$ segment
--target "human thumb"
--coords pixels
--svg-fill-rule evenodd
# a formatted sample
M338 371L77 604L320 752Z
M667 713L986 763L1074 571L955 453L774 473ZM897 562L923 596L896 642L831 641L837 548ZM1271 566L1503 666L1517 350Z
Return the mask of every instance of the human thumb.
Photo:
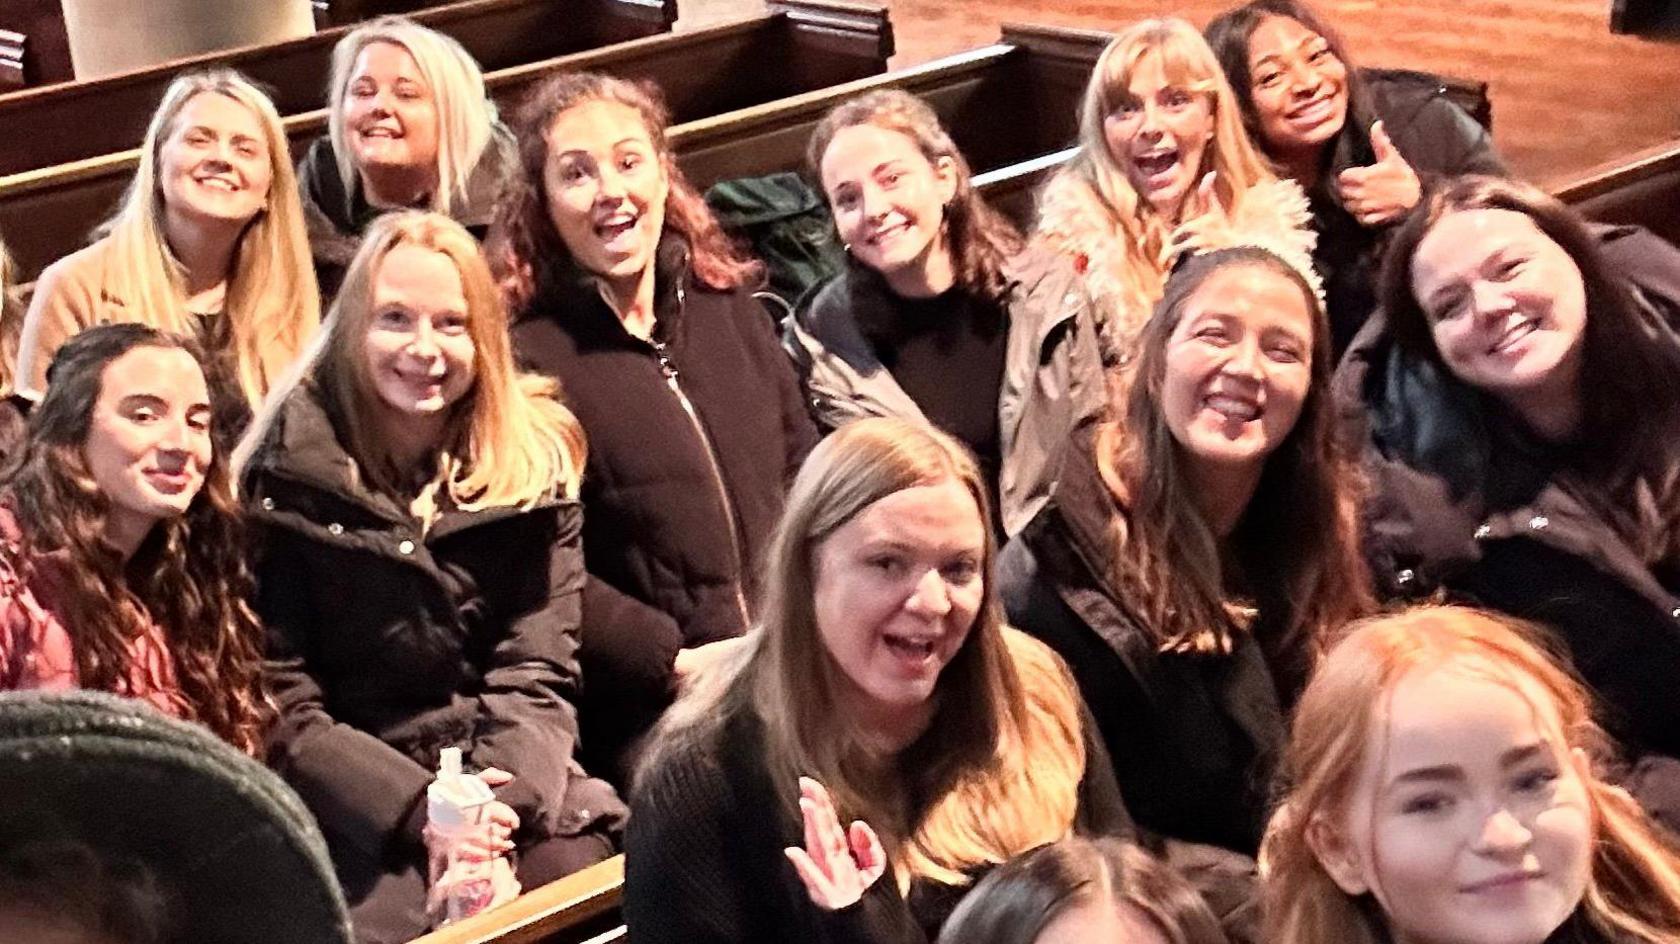
M1377 163L1386 163L1399 157L1398 151L1387 134L1383 121L1379 119L1372 124L1370 136L1374 154Z

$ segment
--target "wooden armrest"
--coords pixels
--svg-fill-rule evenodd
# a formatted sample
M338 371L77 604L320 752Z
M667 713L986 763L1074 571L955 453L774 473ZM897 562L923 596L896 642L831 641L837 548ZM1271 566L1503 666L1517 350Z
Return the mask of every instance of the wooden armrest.
M508 903L415 939L412 944L535 944L562 930L618 908L622 897L624 857L619 855L582 871L529 891Z

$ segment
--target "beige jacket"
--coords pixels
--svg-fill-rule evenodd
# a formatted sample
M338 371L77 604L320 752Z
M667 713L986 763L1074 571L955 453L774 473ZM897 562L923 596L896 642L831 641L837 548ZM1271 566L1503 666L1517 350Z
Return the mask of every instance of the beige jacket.
M106 261L110 240L101 240L52 264L39 277L23 324L14 372L17 393L32 400L39 400L45 388L47 368L58 349L66 340L88 327L98 324L141 320L123 300L114 296L108 285Z

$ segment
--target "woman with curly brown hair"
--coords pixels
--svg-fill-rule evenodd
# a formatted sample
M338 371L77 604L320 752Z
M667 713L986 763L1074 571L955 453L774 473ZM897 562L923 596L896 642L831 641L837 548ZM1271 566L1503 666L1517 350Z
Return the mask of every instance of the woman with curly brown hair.
M199 722L249 754L258 750L267 705L260 688L260 630L248 602L250 579L224 458L212 449L210 396L199 356L189 341L142 325L126 323L92 328L67 341L52 361L50 389L30 415L28 439L0 488L0 689L93 688L145 699L168 714Z
M771 319L750 293L760 267L738 254L678 167L664 134L668 116L649 90L623 80L595 74L566 74L541 86L515 119L522 167L492 231L489 250L512 300L514 350L531 368L559 379L591 443L582 492L587 566L583 654L591 701L582 708L586 743L608 771L670 701L676 679L706 657L702 644L738 637L751 624L752 572L780 511L785 484L816 437L790 364L777 343Z

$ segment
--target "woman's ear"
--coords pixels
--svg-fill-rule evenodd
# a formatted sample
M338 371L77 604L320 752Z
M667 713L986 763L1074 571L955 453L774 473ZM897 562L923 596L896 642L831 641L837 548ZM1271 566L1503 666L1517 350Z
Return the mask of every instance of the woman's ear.
M941 155L933 164L934 172L940 188L941 203L947 205L955 198L958 186L956 165L953 159L948 155Z
M1351 896L1359 896L1371 891L1364 864L1358 852L1348 840L1343 831L1331 823L1322 815L1315 815L1304 831L1306 842L1322 868L1342 891Z

